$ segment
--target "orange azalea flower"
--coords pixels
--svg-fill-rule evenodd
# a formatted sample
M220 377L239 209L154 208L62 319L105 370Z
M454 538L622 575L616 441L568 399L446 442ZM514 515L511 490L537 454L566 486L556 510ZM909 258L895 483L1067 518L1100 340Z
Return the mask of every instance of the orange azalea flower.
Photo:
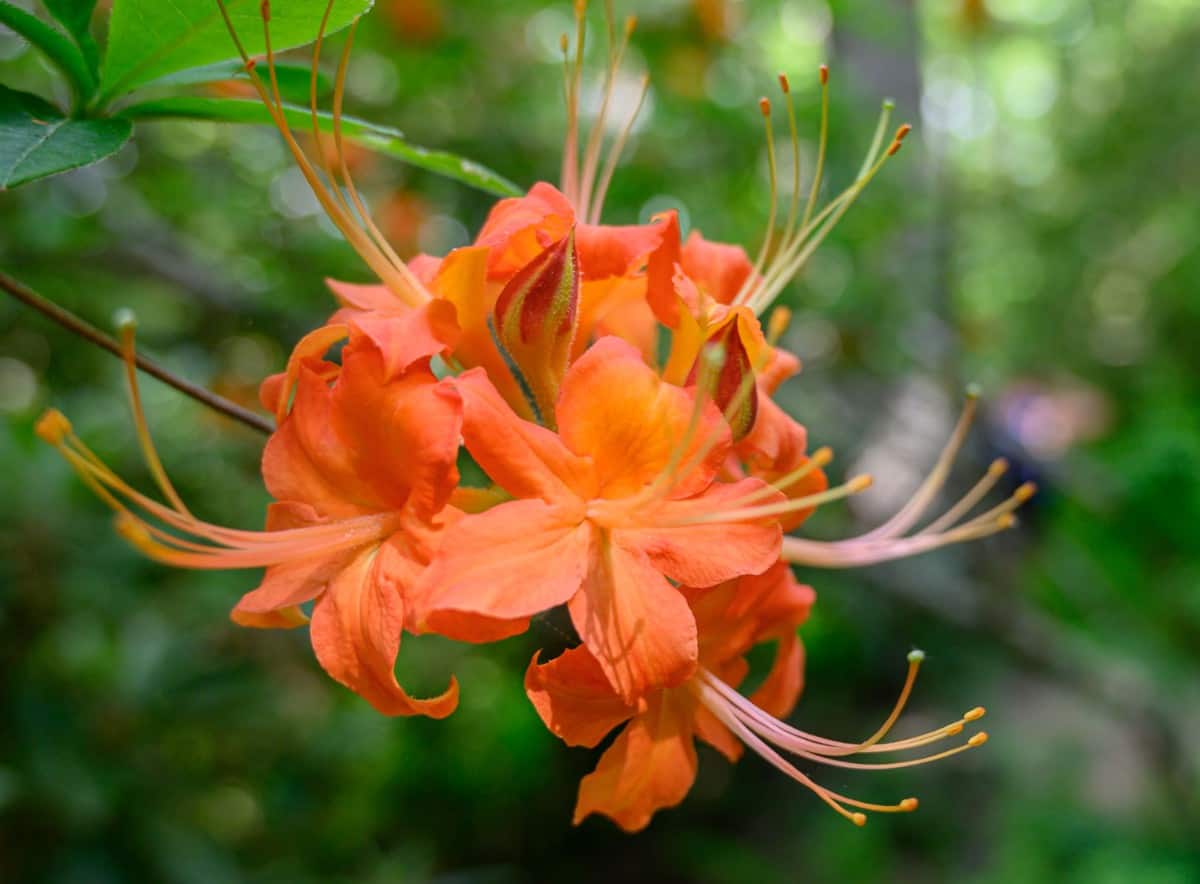
M684 597L669 581L702 586L765 570L777 560L780 531L775 518L782 495L755 478L724 484L713 481L730 450L730 432L718 409L705 397L663 382L630 345L610 336L593 345L566 373L556 411L557 434L517 417L481 371L469 371L454 382L464 402L463 438L468 449L491 478L516 499L463 519L449 530L441 551L421 581L420 600L434 629L442 612L457 611L504 619L522 618L566 602L576 628L616 692L630 702L649 689L681 683L693 673L698 654L695 621Z
M797 584L786 564L778 563L761 576L743 577L708 590L684 589L699 629L699 665L694 675L680 685L650 693L631 703L612 689L598 661L586 647L575 648L546 663L532 662L526 673L526 693L548 728L569 745L595 747L611 730L625 724L620 736L604 751L594 772L582 779L575 811L576 824L593 812L606 815L628 832L643 829L656 811L679 804L691 788L697 769L694 739L703 740L734 762L746 746L814 793L840 814L860 825L866 822L862 810L895 812L915 810L918 802L912 797L893 805L872 804L838 794L815 783L778 753L780 749L805 760L841 767L886 769L928 762L984 743L987 735L978 733L961 746L926 758L871 766L845 760L848 756L915 749L962 732L965 723L982 717L983 708L972 709L960 720L920 736L890 743L883 742L907 701L922 655L910 654L909 675L896 707L881 729L863 743L846 743L813 736L779 721L793 710L803 686L803 649L795 629L805 621L814 597L811 588ZM750 669L743 655L758 642L776 640L775 663L757 691L748 698L735 691Z
M318 661L332 677L364 697L383 714L445 717L457 704L457 683L432 699L413 699L396 683L393 668L407 618L412 584L434 554L445 520L458 515L444 507L457 483L456 459L461 422L461 398L453 386L430 373L429 358L444 347L433 335L410 335L404 348L394 339L386 353L364 331L347 327L322 329L297 349L286 374L267 381L264 395L278 406L281 423L264 450L262 473L273 498L264 532L228 529L200 520L183 505L163 470L145 426L133 363L132 325L123 334L136 426L147 462L170 506L143 496L114 474L74 435L62 414L49 411L39 422L39 434L54 445L97 493L117 511L119 530L150 558L179 567L211 569L267 567L261 585L244 596L231 613L234 621L250 627L292 627L309 621L299 606L313 601L310 635ZM461 619L445 625L460 637L487 640L525 626ZM340 367L321 358L332 339L349 335Z

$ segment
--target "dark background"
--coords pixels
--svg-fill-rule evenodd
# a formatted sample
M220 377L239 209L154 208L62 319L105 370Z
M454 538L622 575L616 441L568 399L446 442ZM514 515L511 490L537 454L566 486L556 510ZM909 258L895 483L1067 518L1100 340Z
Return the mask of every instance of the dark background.
M116 362L7 300L0 308L0 880L41 882L611 881L1192 882L1200 879L1197 729L1200 725L1200 238L1199 8L1193 0L926 0L919 2L645 0L628 70L653 74L652 101L614 185L605 220L626 224L672 205L709 236L757 247L767 206L765 152L755 100L786 69L799 99L806 156L814 150L817 63L834 68L830 186L847 184L862 158L880 99L890 95L917 131L784 297L797 314L787 341L807 365L781 396L818 443L835 447L834 478L870 469L878 484L851 505L825 508L804 529L814 537L841 537L878 523L902 501L941 446L968 381L983 385L984 413L951 485L960 492L1000 453L1044 487L1014 533L863 572L802 572L820 596L807 627L808 687L794 720L822 734L849 739L872 731L897 692L910 646L928 652L905 734L987 705L988 747L928 768L874 775L824 771L823 783L869 799L920 795L920 811L854 828L753 756L732 767L708 750L689 800L631 838L601 818L570 826L576 784L595 754L566 748L545 732L523 696L520 675L535 645L562 641L550 624L491 648L406 639L398 668L404 685L433 692L453 670L464 684L461 709L446 722L385 719L320 673L302 632L257 632L231 626L226 613L255 574L174 572L143 560L112 534L109 514L31 430L40 409L55 404L118 470L146 487ZM367 280L365 270L317 212L273 131L176 122L141 126L135 144L101 165L0 195L0 267L102 326L119 306L138 311L142 347L180 372L245 402L298 338L331 310L323 276ZM557 177L563 122L556 40L571 18L567 1L381 0L361 28L347 108L428 144L481 160L523 185ZM262 439L147 379L143 392L165 463L192 508L217 523L257 527L266 500L256 468ZM491 204L486 195L363 153L355 172L400 253L445 249L468 240ZM52 77L12 34L0 32L0 79L48 95Z

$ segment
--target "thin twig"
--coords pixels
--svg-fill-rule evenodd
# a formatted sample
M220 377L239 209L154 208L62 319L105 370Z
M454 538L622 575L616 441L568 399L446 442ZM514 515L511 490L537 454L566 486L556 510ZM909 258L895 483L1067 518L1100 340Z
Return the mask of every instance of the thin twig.
M145 372L199 402L262 433L271 434L275 428L271 421L207 389L179 377L149 358L138 353L136 360L138 367ZM98 329L9 276L0 271L0 287L18 300L75 334L120 358L121 350L118 342Z

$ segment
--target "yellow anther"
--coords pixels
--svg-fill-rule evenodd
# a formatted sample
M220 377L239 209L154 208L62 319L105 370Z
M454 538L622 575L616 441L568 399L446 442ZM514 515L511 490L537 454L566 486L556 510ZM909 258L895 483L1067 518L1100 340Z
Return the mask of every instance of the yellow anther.
M968 722L977 720L983 717L986 713L985 707L977 706L972 709L963 715L963 719Z
M56 409L51 408L46 410L38 419L35 425L35 432L40 439L56 447L61 445L67 435L71 433L72 428L70 423L63 413Z
M988 741L988 734L985 732L979 732L974 735L968 740L967 745L971 747L977 747L982 745Z

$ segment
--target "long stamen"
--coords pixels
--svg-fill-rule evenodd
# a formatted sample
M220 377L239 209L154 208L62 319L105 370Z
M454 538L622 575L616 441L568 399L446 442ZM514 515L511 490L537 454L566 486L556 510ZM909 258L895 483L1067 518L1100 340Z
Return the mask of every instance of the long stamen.
M915 524L942 488L960 451L966 440L977 411L979 394L977 389L969 387L961 414L950 436L926 478L906 504L892 517L877 528L862 535L861 540L873 540L901 535Z
M984 475L960 501L950 508L947 512L924 528L920 533L936 533L954 525L977 505L991 490L1008 469L1008 461L1003 458L998 458L991 463Z
M768 98L762 97L759 102L760 110L763 116L767 151L769 179L769 208L765 233L751 273L744 282L733 303L738 304L746 300L760 280L772 245L778 207L778 182L777 165L771 117L771 104Z
M677 470L669 483L661 487L656 486L658 493L653 499L661 500L670 494L682 479L703 463L715 446L719 444L725 433L722 427L711 432L686 462ZM750 395L758 395L756 373L762 366L755 365L752 371L747 372L723 412L725 426L729 426L732 417L740 412ZM720 371L719 363L715 370ZM724 358L723 349L720 356Z
M888 149L878 156L878 143L873 144L865 164L866 170L847 190L832 202L809 223L804 224L792 243L788 244L782 257L777 257L772 268L750 301L756 313L760 314L803 266L890 158L895 155L911 127L906 124L897 130ZM881 132L886 126L892 107L891 102L885 102L877 132Z
M135 345L136 319L131 311L121 311L117 320L128 391L135 429L145 462L155 482L165 497L182 515L191 515L167 475L152 439L145 416L137 376L136 351Z
M790 89L790 83L785 73L779 73L779 82L781 90L785 97L787 107L790 139L792 151L792 188L786 225L782 240L784 244L790 241L798 219L800 195L800 143L796 118L794 98Z
M109 468L72 432L69 421L59 412L52 410L42 416L37 425L38 436L56 448L87 483L116 511L137 518L115 495L119 495L150 515L173 528L229 548L246 550L275 545L315 544L361 536L386 519L386 515L370 515L305 527L265 532L225 528L208 523L145 496L127 484Z
M783 492L817 469L822 469L833 460L833 451L827 447L823 447L815 452L803 465L789 473L773 481L766 486L733 501L729 505L733 507L742 507L773 496L778 492Z
M832 569L861 567L913 556L946 546L981 539L1011 528L1015 525L1015 520L1009 511L988 521L982 518L939 534L923 534L910 537L880 540L871 542L849 541L828 543L792 537L784 537L781 555L784 560L795 564ZM1005 505L1014 509L1024 501L1014 500Z
M584 219L590 216L591 198L599 165L606 123L616 84L619 69L628 41L629 31L618 45L615 33L615 19L612 0L605 0L604 9L608 50L608 63L600 106L596 117L592 122L584 157L580 186L580 202L576 207L577 215Z
M430 298L429 294L401 261L399 267L379 250L364 231L342 207L324 183L293 135L278 94L277 82L269 91L258 74L255 63L249 56L234 27L224 0L216 0L220 12L254 88L283 138L299 169L328 216L350 244L379 278L397 297L414 306ZM268 60L273 68L273 55L269 48L270 3L265 0L260 7L268 40Z
M318 160L332 186L331 192L345 212L349 214L350 208L337 184L337 180L320 132L317 90L320 60L329 19L332 12L335 0L329 0L322 15L314 45L310 75L309 102L312 140Z
M821 106L820 129L818 148L818 153L809 195L802 220L800 224L802 229L807 227L816 203L820 188L823 175L828 140L829 122L829 66L822 64L819 69L819 76L821 92Z
M597 186L588 220L589 224L599 224L608 191L618 163L628 140L633 131L649 92L650 80L649 75L644 75L641 82L639 97L627 121L609 151L601 177Z
M708 674L705 683L723 697L736 714L766 729L767 739L781 738L808 751L827 757L841 757L857 754L889 753L913 749L962 733L965 725L983 717L987 711L982 707L975 707L953 722L923 734L901 740L888 742L872 742L866 741L854 743L829 739L799 730L768 715L727 684ZM902 710L909 696L903 694L896 705ZM923 657L920 651L908 655L911 670L914 656ZM871 739L889 730L881 727ZM889 721L895 722L889 714Z
M579 139L579 112L583 59L586 42L586 15L587 0L576 0L574 7L576 30L575 55L573 61L567 63L567 133L564 143L562 173L561 177L563 193L572 205L578 205L580 196ZM564 42L564 53L568 50Z
M675 486L677 477L688 474L680 469L684 458L695 437L706 407L711 400L709 390L713 387L711 380L722 368L725 353L720 346L706 346L701 350L698 382L694 387L693 404L687 428L670 453L666 466L645 489L627 503L632 506L665 498Z
M779 749L799 758L833 767L861 770L889 770L931 763L982 745L988 740L985 732L977 732L963 744L926 756L890 762L870 764L844 760L849 755L913 749L960 734L965 724L982 718L986 711L981 706L972 709L956 722L915 738L889 743L880 742L898 720L909 699L924 654L914 650L908 657L908 671L904 685L890 715L869 739L857 744L829 740L799 731L767 714L723 681L702 669L692 684L696 696L707 709L747 746L789 777L808 788L840 815L860 826L866 823L866 814L849 810L895 813L915 811L920 803L911 796L893 804L867 802L841 794L818 784L781 755Z
M670 523L673 526L748 521L780 515L822 505L860 493L871 485L872 479L867 475L860 475L840 486L818 493L767 505L725 509Z

